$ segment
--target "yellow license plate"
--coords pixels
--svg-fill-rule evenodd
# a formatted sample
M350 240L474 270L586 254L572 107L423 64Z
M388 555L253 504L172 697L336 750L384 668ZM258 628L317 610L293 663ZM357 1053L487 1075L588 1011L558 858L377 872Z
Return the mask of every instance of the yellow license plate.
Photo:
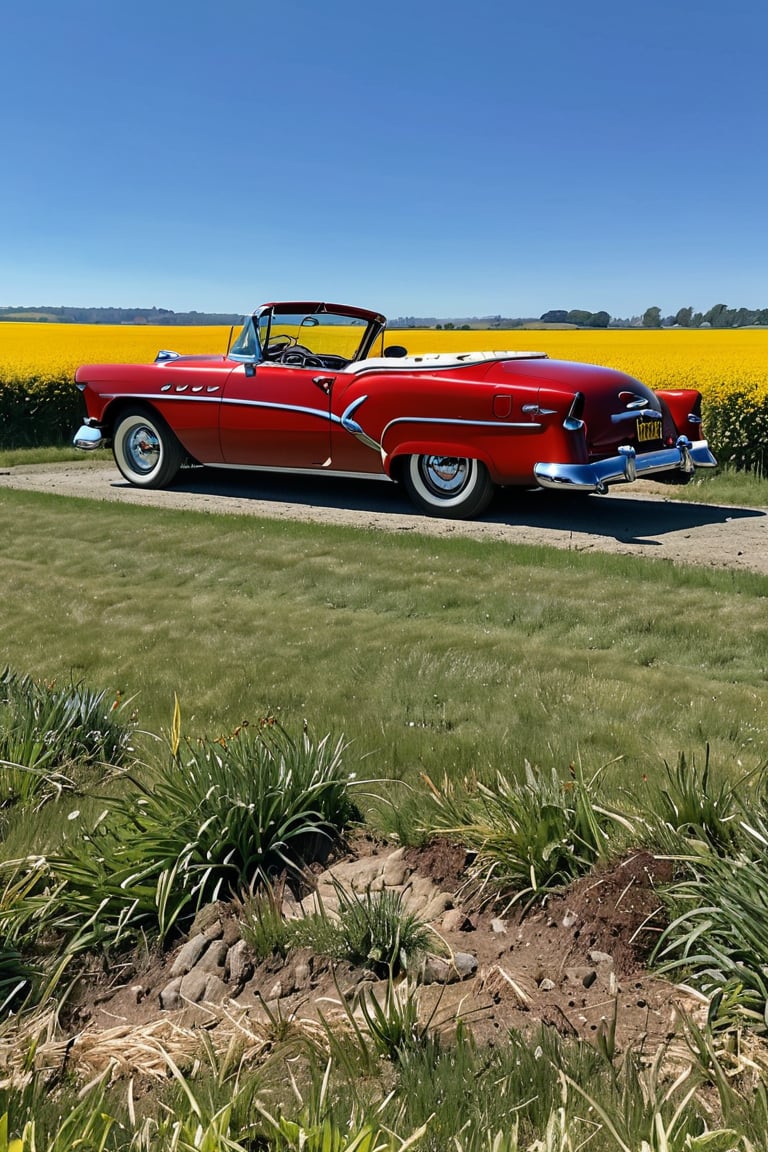
M662 425L661 418L657 419L638 419L636 430L638 442L646 442L661 439L662 433Z

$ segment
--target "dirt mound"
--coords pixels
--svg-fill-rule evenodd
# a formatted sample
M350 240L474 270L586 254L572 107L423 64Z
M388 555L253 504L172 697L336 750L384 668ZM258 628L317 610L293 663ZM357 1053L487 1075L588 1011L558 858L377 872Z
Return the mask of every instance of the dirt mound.
M668 865L642 850L593 873L524 912L516 906L503 910L462 905L462 883L466 880L467 853L456 845L439 839L422 849L398 849L368 840L315 879L317 894L342 885L352 893L391 887L401 892L405 908L427 908L441 960L421 967L417 995L421 1012L450 1032L460 1015L480 1043L500 1044L510 1028L532 1035L543 1025L555 1028L560 1034L594 1040L603 1035L620 1049L639 1044L653 1050L675 1033L680 1008L693 1015L701 1006L680 990L649 973L646 960L662 924L658 884L669 879ZM236 1015L257 1027L269 1019L317 1021L320 1016L343 1019L344 1012L368 995L383 996L386 984L350 964L336 965L303 949L255 963L240 935L236 908L220 903L203 910L186 940L171 952L149 959L135 957L118 969L83 982L79 1001L70 1021L75 1048L101 1030L155 1028L163 1018L181 1029L205 1025L214 1036L218 1022ZM295 902L285 905L287 915L301 914L318 895L308 897L301 910Z

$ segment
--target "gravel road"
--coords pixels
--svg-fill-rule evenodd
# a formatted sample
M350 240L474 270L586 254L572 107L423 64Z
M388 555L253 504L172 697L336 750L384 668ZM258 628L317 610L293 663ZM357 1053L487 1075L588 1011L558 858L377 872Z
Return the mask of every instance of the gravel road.
M575 496L562 493L508 491L500 494L483 520L468 522L435 519L416 513L401 491L390 483L258 473L231 473L195 470L182 474L181 482L167 491L145 491L128 486L112 464L86 461L69 464L21 466L0 470L0 488L25 489L63 496L125 502L155 507L348 525L380 531L462 536L530 544L543 544L570 550L640 555L673 562L768 573L768 511L760 509L684 503L666 498L664 487L645 481L603 496Z

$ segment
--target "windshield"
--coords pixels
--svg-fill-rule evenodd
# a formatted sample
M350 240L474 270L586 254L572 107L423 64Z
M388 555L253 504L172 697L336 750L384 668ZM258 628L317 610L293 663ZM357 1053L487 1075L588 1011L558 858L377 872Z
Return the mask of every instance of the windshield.
M261 346L265 348L268 356L282 345L298 345L317 356L333 355L348 360L355 360L367 330L367 325L364 320L350 316L322 313L299 313L273 314L267 311L258 318L258 336Z
M382 337L387 320L382 314L350 306L313 302L292 302L266 304L244 320L243 327L229 351L231 359L253 364L267 362L311 367L313 361L321 361L323 367L340 370L350 363L369 356L375 341Z

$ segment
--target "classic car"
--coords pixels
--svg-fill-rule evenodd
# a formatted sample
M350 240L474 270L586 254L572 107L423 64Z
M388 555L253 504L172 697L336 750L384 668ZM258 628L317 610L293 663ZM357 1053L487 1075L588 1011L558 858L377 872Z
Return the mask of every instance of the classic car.
M486 509L497 486L525 486L603 493L612 485L644 477L682 483L698 468L717 464L701 432L701 396L696 390L653 391L625 373L602 367L550 359L546 353L499 351L410 355L400 344L387 344L385 316L365 309L321 302L266 303L247 318L225 354L192 357L161 350L153 364L90 364L75 373L88 415L73 441L82 450L111 444L117 467L129 483L149 489L170 485L187 463L213 468L329 473L401 482L417 508L431 515L459 518L477 516Z

